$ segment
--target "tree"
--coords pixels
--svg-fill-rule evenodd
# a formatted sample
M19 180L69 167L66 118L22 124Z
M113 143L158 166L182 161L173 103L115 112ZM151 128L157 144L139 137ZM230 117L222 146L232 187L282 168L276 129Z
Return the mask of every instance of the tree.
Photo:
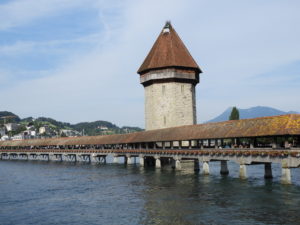
M69 137L63 132L61 132L61 137Z
M17 129L13 131L11 131L10 135L11 133L11 137L12 136L19 134L20 134L27 129L26 128L24 125L19 125Z
M237 108L235 107L233 107L233 108L230 115L229 120L239 120L239 112Z

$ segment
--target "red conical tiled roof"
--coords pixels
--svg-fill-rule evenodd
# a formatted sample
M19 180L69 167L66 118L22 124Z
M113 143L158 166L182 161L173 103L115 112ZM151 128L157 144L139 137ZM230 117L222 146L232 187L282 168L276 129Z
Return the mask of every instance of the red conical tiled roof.
M143 63L140 67L138 71L139 74L149 71L153 69L170 68L170 67L187 68L193 69L200 73L201 73L201 70L178 35L169 22L167 22L163 29Z

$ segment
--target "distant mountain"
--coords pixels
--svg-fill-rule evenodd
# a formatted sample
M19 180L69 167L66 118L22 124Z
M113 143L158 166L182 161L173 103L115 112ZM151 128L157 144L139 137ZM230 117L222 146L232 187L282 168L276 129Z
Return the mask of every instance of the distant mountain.
M20 120L20 118L18 116L11 112L5 111L0 111L0 118L1 122L0 120L1 123L6 122L6 123L9 122L19 122Z
M117 126L109 122L105 121L96 121L92 122L83 122L72 125L70 126L74 129L80 132L83 131L87 135L96 135L101 134L102 131L101 128L104 127L110 130L113 130L115 134L116 133L120 133L120 128Z
M63 122L61 122L51 118L41 117L34 119L33 117L29 117L21 119L18 116L11 112L4 111L0 111L0 122L13 122L21 123L22 125L26 125L31 124L38 128L47 124L47 125L51 126L54 130L66 129L75 130L79 132L84 132L85 135L93 135L110 134L127 133L141 131L144 129L137 127L132 127L128 126L120 127L110 122L106 121L82 122L80 123L74 124ZM4 120L3 116L12 116Z
M298 112L293 111L285 112L274 108L263 106L255 106L257 107L253 107L246 109L238 109L240 114L240 119L246 119L259 117L272 116L288 114L297 114ZM211 120L207 121L208 122L216 122L227 121L229 117L233 107L230 107L227 109L220 115Z
M39 117L35 119L32 117L26 117L28 118L21 119L21 122L25 123L29 123L34 121L35 123L46 124L51 124L60 129L69 129L72 125L69 123L57 121L55 119L43 117Z

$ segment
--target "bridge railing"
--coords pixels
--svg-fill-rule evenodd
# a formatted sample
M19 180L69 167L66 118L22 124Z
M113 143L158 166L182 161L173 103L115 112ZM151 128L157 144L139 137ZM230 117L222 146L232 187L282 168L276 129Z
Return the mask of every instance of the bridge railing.
M112 153L119 154L135 154L133 155L145 154L156 155L154 154L163 155L188 155L203 156L207 155L216 156L259 156L282 157L286 157L290 156L300 158L300 148L290 149L283 149L259 148L247 149L243 148L239 149L238 148L232 149L174 149L91 149L58 149L52 148L46 149L42 148L40 149L0 149L0 153L26 153L30 154L41 153L55 153L59 154L68 153L76 153L80 154L85 153L85 154L94 153L103 153L108 154Z

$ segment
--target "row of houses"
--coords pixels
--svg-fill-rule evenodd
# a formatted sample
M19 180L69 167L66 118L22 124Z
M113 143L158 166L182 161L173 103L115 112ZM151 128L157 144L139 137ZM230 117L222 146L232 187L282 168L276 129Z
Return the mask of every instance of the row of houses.
M48 125L44 125L38 128L37 128L32 125L30 125L26 126L26 129L16 133L20 127L21 125L17 123L7 123L0 127L0 136L1 140L21 140L25 139L42 138L47 138L64 136L68 137L75 136L81 136L81 133L75 130L61 129L59 131L54 129Z
M29 138L34 137L38 134L33 126L26 126L26 130L16 134L12 135L14 133L20 128L20 124L16 123L7 123L0 127L0 134L1 140L18 140L25 139Z

